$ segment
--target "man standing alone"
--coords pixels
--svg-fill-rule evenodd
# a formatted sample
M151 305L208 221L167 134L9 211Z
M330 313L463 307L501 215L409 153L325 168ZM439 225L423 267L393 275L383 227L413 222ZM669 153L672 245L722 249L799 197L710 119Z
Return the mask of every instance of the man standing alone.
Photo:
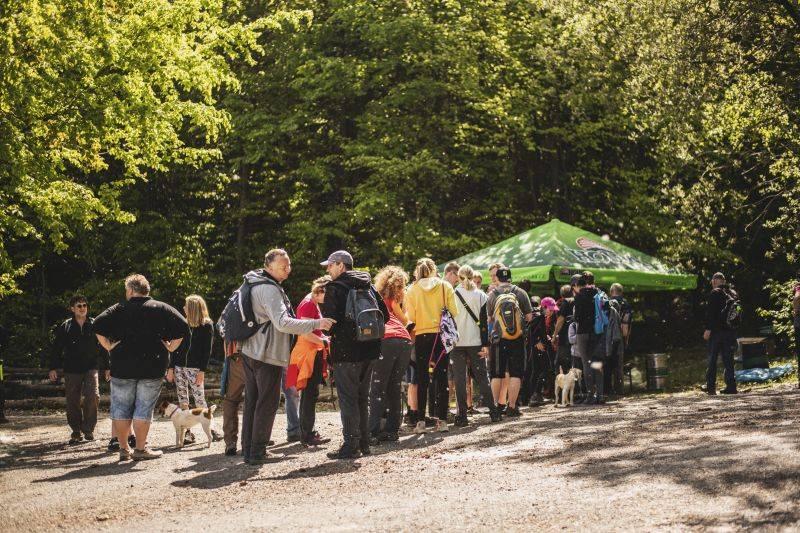
M88 316L88 301L83 295L75 295L70 299L69 308L73 316L65 321L55 331L55 338L51 354L49 378L52 382L56 382L58 377L57 369L63 369L66 402L67 420L72 432L69 443L76 444L82 440L93 441L97 417L99 394L98 361L101 351L93 327L94 320Z
M736 343L736 332L727 322L725 315L729 300L738 300L737 294L727 285L725 276L718 271L712 277L712 290L709 295L704 338L708 343L708 364L706 376L706 393L714 396L716 389L717 358L721 356L724 368L724 378L726 386L720 393L725 394L737 394L734 370L733 354Z

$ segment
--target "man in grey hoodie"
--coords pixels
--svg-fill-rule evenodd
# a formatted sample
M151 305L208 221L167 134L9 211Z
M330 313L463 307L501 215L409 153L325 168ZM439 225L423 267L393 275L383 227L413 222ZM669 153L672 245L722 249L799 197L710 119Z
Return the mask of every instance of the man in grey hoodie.
M263 270L250 271L246 276L248 282L254 284L251 290L251 299L253 311L258 323L263 325L256 334L242 342L241 348L245 378L245 401L242 426L242 452L246 463L255 465L262 464L270 459L266 450L279 404L282 369L288 366L295 336L309 333L316 329L329 330L336 321L328 318L305 320L295 318L291 303L280 284L288 278L291 271L291 262L286 250L274 249L267 252Z

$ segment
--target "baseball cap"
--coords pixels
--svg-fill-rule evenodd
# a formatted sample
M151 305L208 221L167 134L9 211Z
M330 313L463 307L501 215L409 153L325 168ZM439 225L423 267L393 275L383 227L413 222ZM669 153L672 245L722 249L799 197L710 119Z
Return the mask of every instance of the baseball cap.
M330 254L327 260L320 263L321 266L327 266L332 263L343 263L351 267L353 266L353 259L352 255L348 252L344 250L340 250L334 252Z
M499 281L504 282L511 281L511 269L507 268L497 268L496 275Z

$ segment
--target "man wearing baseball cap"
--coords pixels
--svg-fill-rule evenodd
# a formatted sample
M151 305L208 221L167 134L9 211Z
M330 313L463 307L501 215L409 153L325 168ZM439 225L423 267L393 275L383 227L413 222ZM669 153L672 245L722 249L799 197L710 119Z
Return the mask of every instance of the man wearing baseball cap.
M333 280L327 285L325 299L320 308L323 316L336 321L330 331L331 343L330 362L339 400L343 430L343 442L339 450L327 454L330 459L349 459L369 454L368 409L368 400L371 377L372 362L380 356L381 338L373 340L358 340L356 320L346 314L349 295L352 291L357 290L358 299L370 299L368 307L379 310L385 323L389 318L389 313L383 300L371 283L369 272L353 270L353 257L348 251L340 250L330 254L327 260L321 263Z
M491 386L495 401L499 403L502 382L504 378L509 378L507 416L520 417L517 401L525 368L525 340L522 336L513 340L498 338L496 347L492 349L492 359L490 367ZM517 301L518 306L526 322L530 322L533 318L533 311L530 298L525 291L515 285L511 284L511 270L506 267L501 267L496 270L498 285L488 296L487 307L488 319L492 324L495 320L495 308L498 298L506 294L513 294ZM499 325L494 324L492 328L494 336L499 330Z

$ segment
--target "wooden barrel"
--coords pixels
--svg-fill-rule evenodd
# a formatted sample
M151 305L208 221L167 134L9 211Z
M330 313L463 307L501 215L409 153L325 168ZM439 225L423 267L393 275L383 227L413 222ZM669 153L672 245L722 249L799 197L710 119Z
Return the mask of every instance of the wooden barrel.
M667 354L659 353L654 354L648 354L646 358L648 390L666 390L668 385L669 372L668 363L668 358Z

